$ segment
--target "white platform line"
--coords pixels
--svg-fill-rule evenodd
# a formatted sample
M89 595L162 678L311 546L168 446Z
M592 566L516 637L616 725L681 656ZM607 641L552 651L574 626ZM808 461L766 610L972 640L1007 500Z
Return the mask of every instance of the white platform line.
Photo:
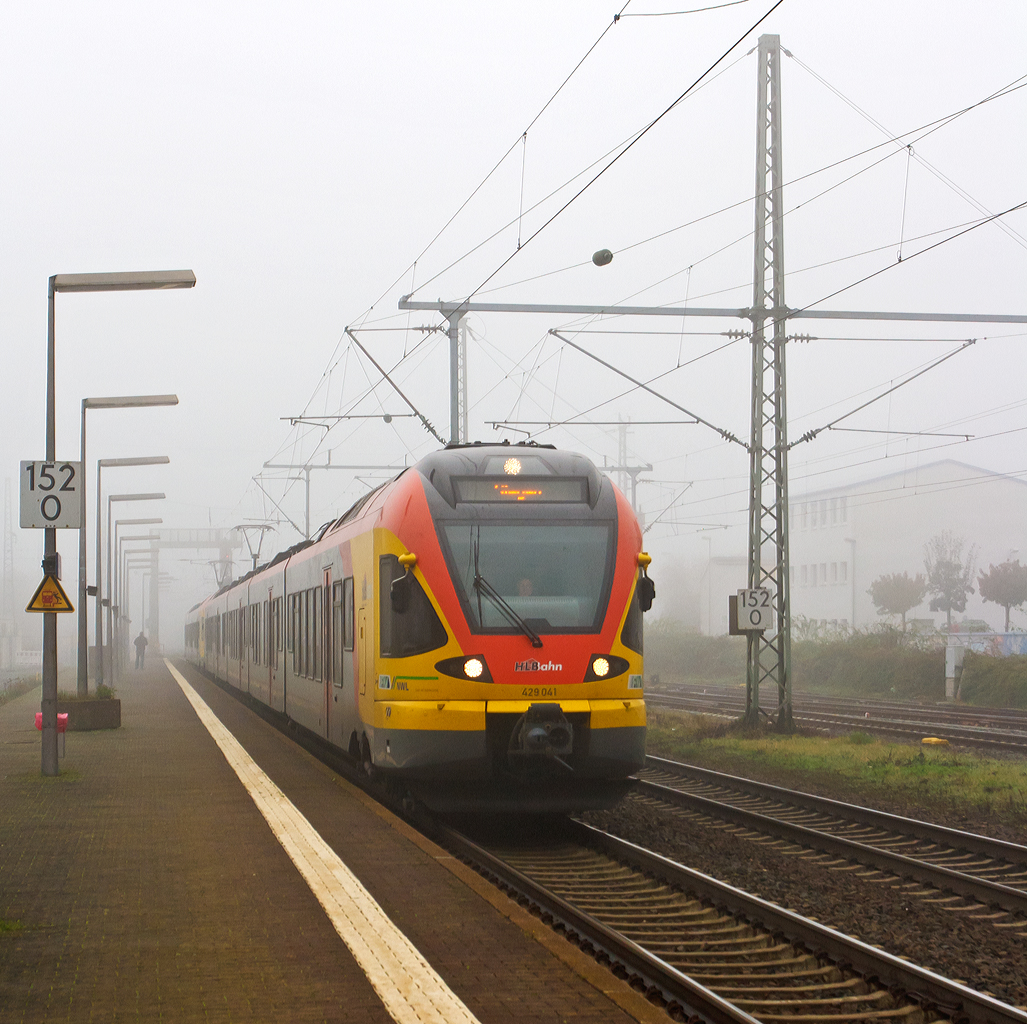
M303 877L394 1020L400 1024L479 1024L474 1016L401 931L393 923L362 884L286 796L260 768L177 669L165 658L167 667L259 809L274 834Z

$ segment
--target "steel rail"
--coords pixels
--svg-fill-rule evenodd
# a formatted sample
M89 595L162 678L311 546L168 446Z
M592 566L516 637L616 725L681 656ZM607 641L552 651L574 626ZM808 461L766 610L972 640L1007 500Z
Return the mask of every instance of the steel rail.
M1023 752L1027 746L1027 733L1005 733L1008 739L994 737L994 730L978 731L941 724L891 723L857 716L804 711L793 708L793 722L838 729L848 729L889 736L906 737L932 735L968 746ZM717 711L707 710L708 705L701 705L694 700L649 692L646 696L647 705L679 710L697 710L701 713L721 714L726 717L738 717L729 707L720 707Z
M901 989L916 1001L935 1006L948 1017L973 1024L1027 1024L1027 1012L830 928L629 842L582 823L574 823L583 844L598 849L614 859L661 878L729 912L759 924L788 941L803 946L884 986Z
M477 869L535 903L570 933L585 940L631 974L641 978L649 989L657 988L669 1004L678 1003L689 1013L715 1024L759 1024L756 1019L634 942L535 881L465 835L446 826L440 826L436 837L448 849L474 865Z
M646 767L656 768L685 778L691 777L713 785L722 786L826 814L834 814L855 822L894 830L922 840L958 847L970 852L1027 865L1027 846L865 807L720 772L652 755L646 755Z
M894 853L863 843L738 807L712 799L640 779L635 793L654 795L663 802L687 808L736 825L881 870L1009 912L1027 915L1027 892L902 854Z

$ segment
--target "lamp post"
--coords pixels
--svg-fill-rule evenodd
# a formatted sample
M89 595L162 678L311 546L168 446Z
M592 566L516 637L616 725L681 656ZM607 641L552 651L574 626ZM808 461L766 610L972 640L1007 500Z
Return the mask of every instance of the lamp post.
M117 559L118 529L119 525L132 523L138 525L163 523L161 518L129 520L119 520L114 523L112 535L111 512L111 497L108 502L107 541L107 599L108 643L111 653L111 674L112 686L117 677L120 631L118 620L119 597L117 587L117 574L118 568Z
M46 417L46 458L49 463L56 461L55 398L55 296L56 292L82 292L192 288L197 281L192 270L52 275L48 281ZM55 777L58 773L57 728L57 613L46 611L43 615L43 659L41 713L42 717L41 774ZM45 528L44 533L44 571L56 574L57 564L56 528Z
M121 596L120 583L121 543L127 539L141 539L145 540L159 536L152 531L149 536L131 538L119 537L119 527L124 526L158 525L163 523L163 518L156 517L139 519L117 519L114 524L114 566L113 577L109 577L112 583L112 590L117 603L111 606L114 617L114 630L111 637L112 649L112 678L116 679L119 666L121 644L121 626L120 622Z
M148 574L153 563L148 555L144 558L134 559L130 557L143 549L130 549L126 551L125 564L124 602L126 610L126 623L130 624L131 620L128 612L130 601L130 591L131 573L136 570L141 570ZM125 653L129 653L130 642L125 645ZM130 636L131 630L129 630L129 641L131 640Z
M101 470L105 468L165 464L170 461L167 456L98 460L97 465L96 555L95 635L96 641L96 682L98 686L104 683L103 657L102 568L102 505ZM165 498L164 492L150 492L146 493L111 496L111 500L159 500ZM110 566L108 561L108 575Z
M86 413L88 409L115 409L172 406L178 404L177 395L163 395L117 396L83 398L81 411L80 458L83 468L83 478L80 489L79 580L77 676L77 690L80 698L88 695L88 626L86 552L87 544L86 521L86 488L84 468L86 463Z

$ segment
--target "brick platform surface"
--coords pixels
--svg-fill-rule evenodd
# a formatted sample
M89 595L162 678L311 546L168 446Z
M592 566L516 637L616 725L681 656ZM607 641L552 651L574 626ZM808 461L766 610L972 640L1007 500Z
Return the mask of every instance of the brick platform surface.
M69 734L59 778L40 776L40 735L33 726L39 690L0 707L0 1021L267 1021L388 1022L391 1018L162 662L153 658L144 673L131 673L120 687L123 727L118 730ZM659 1016L624 985L545 929L438 849L387 814L219 688L180 664L203 699L348 865L482 1024L519 1021L623 1022Z

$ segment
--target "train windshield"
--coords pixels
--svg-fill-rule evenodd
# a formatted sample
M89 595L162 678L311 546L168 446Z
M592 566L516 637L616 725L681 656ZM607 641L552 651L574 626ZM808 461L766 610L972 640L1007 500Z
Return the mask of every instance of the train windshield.
M476 632L514 632L526 625L537 634L599 630L606 610L612 576L616 539L613 522L491 522L446 522L441 525L454 582L472 629Z

